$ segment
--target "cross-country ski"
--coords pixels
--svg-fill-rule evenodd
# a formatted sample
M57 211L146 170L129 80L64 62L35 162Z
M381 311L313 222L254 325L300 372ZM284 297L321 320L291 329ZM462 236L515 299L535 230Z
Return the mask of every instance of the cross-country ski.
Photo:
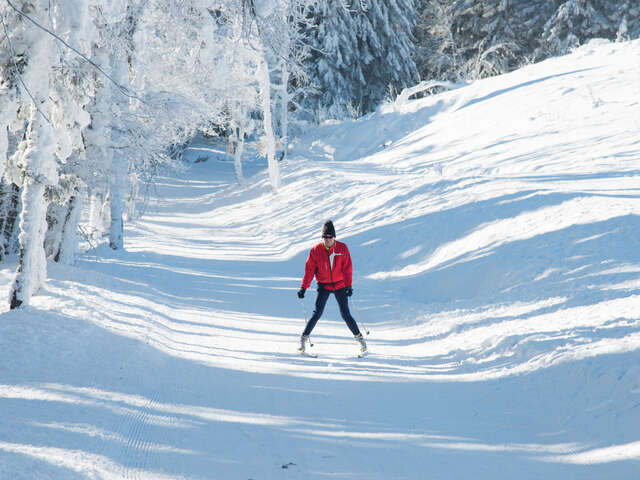
M299 353L300 355L312 358L318 358L318 354L312 352L306 351L300 351L299 349Z

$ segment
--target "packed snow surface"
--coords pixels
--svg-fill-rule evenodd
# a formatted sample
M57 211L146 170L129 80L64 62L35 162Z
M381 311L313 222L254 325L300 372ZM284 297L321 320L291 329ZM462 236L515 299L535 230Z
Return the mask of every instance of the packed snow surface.
M159 180L145 216L128 225L124 252L100 247L81 255L73 268L50 264L47 285L26 309L3 311L0 323L0 479L134 478L139 479L634 479L640 466L640 41L617 43L595 41L568 55L423 99L388 105L361 120L323 125L296 141L282 165L283 187L272 193L264 160L246 163L247 187L234 184L233 164L205 144L192 146L191 158L209 158ZM296 298L308 249L318 242L323 221L334 220L339 238L349 246L355 266L353 311L369 330L369 358L356 359L357 348L332 298L312 337L319 359L297 356L297 341L316 298L311 288L303 303ZM15 259L0 269L5 299L15 267Z

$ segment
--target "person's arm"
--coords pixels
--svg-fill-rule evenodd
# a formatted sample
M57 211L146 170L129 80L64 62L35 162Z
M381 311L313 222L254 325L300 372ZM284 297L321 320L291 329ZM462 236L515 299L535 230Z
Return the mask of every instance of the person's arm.
M352 279L353 269L352 262L348 248L347 248L345 244L345 260L343 264L343 278L345 283L347 287L352 288Z
M308 289L315 275L317 266L314 259L312 254L313 250L311 250L305 264L305 273L302 281L301 288L305 290Z

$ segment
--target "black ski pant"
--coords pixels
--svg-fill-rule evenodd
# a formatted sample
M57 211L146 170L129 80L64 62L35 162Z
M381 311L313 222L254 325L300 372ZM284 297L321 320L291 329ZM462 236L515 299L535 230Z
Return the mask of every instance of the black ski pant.
M361 334L355 320L350 313L348 306L348 298L344 289L332 291L319 287L315 305L315 309L304 330L303 335L310 335L316 324L323 312L330 293L334 294L339 306L341 315L354 336Z

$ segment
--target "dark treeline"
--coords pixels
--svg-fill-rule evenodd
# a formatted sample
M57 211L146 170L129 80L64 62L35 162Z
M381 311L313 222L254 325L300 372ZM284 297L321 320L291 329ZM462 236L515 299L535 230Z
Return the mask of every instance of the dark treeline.
M594 38L603 38L618 42L640 37L640 3L636 0L413 0L327 0L316 5L309 42L314 47L306 65L311 84L316 87L315 94L308 95L304 103L315 120L361 115L372 111L385 99L393 98L401 89L415 84L419 80L467 81L508 72L527 64L566 53Z

